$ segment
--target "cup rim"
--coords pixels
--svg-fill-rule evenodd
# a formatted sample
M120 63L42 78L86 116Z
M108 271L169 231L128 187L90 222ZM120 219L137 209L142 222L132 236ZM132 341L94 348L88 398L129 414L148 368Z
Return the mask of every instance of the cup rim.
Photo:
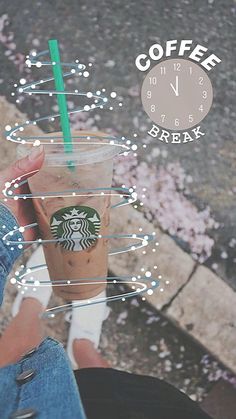
M127 149L123 140L117 137L107 134L108 133L94 132L72 131L73 145L73 150L70 152L65 151L64 144L62 141L63 137L60 133L49 133L44 136L36 136L43 146L45 139L53 139L54 141L45 144L45 163L51 166L59 166L68 165L68 161L74 165L82 165L102 162L111 159L124 152L124 147ZM20 158L28 154L29 154L31 148L27 147L27 144L20 144L17 148L17 153ZM81 146L91 145L92 150L81 150ZM101 142L101 140L108 140L105 142Z

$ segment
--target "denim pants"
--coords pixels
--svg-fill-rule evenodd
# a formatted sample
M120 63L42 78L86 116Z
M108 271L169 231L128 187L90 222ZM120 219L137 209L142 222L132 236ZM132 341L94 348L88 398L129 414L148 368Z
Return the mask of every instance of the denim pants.
M61 344L51 338L47 338L36 348L24 355L19 362L4 367L0 369L0 419L19 418L60 419L85 419L84 410L81 401L76 381L68 361L67 356Z
M48 419L85 419L84 410L81 401L77 385L66 354L61 344L51 338L47 338L36 348L25 354L19 362L4 367L0 369L0 419L6 419L10 418L21 419L33 418ZM2 302L5 284L9 273L18 256L23 252L18 246L8 246L3 239L5 234L19 227L16 219L9 209L1 203L0 206L0 306ZM23 240L22 234L16 230L13 236L13 240Z

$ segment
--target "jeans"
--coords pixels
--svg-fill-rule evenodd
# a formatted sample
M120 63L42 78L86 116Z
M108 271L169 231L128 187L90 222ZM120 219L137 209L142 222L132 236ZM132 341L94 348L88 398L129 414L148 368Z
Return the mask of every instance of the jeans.
M67 356L61 344L50 338L46 338L38 347L23 356L19 362L4 367L0 369L0 418L3 419L22 417L23 413L28 414L25 418L54 419L85 419L85 415L75 378L68 361Z

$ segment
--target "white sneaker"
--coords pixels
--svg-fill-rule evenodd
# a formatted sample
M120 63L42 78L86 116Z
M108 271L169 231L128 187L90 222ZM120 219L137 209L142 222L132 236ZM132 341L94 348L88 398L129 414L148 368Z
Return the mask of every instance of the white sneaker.
M45 310L49 302L52 292L52 288L51 284L46 286L42 286L36 287L28 286L28 290L24 290L24 295L19 291L13 303L11 311L12 311L12 316L14 317L18 314L22 300L26 298L34 298L39 301L42 305ZM45 258L42 246L39 246L32 254L27 262L26 267L31 267L46 264ZM49 273L47 268L34 271L33 275L34 279L40 281L50 281ZM32 276L32 273L30 273L25 276L26 281L28 277ZM34 292L33 288L36 289Z
M68 318L68 313L66 316L67 320L71 323L68 337L67 348L67 353L70 360L71 364L73 370L78 369L78 366L74 357L73 350L73 343L75 339L88 339L94 343L95 348L97 348L99 344L102 326L103 321L107 319L110 312L110 308L106 304L106 300L105 302L94 304L89 305L82 307L76 307L78 308L72 306L71 319ZM95 297L98 300L102 300L106 298L106 292L105 290ZM72 305L78 304L78 301L72 301Z

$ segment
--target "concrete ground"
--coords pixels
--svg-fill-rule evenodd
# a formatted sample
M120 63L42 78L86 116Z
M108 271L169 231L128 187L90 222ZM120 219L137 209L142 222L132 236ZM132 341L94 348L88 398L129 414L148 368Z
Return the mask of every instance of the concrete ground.
M233 93L235 85L233 76L235 37L234 29L235 19L235 2L231 0L182 0L175 2L163 0L130 0L126 2L101 0L98 8L97 1L37 1L23 0L20 5L16 0L8 3L0 2L0 15L7 14L9 18L9 24L6 28L7 33L12 31L15 48L10 55L3 44L0 47L2 55L0 74L2 92L11 100L12 85L19 79L22 57L14 57L15 53L26 54L34 47L39 51L47 48L47 39L54 36L59 40L64 61L70 61L78 57L81 61L87 63L90 59L94 64L92 76L85 82L79 81L81 90L95 90L99 87L105 87L110 91L115 90L123 99L125 105L122 112L102 112L95 124L103 129L110 128L122 135L131 136L136 132L141 141L145 141L150 123L140 104L139 92L144 75L134 67L135 57L155 42L163 43L169 39L191 39L206 46L223 60L210 74L214 90L214 101L212 110L201 125L207 134L199 143L177 146L151 143L148 152L142 154L142 160L147 160L149 156L157 168L170 162L178 162L192 180L188 199L200 209L210 206L214 218L220 226L216 229L210 229L207 234L215 240L211 257L205 263L235 288L235 248L236 244L235 201L235 110ZM39 114L50 114L53 101L28 99L19 107L32 118ZM35 79L42 77L43 71L38 69L32 73ZM175 237L179 244L189 251L188 244Z
M211 356L208 350L195 342L174 326L166 316L174 307L174 314L179 305L175 304L176 296L180 297L186 288L185 284L191 284L191 274L196 271L195 262L175 244L173 240L159 230L155 230L159 241L159 249L157 254L146 255L145 263L152 265L155 261L163 275L165 283L171 282L170 286L164 285L166 291L160 295L159 291L149 298L151 305L136 298L122 302L115 302L110 305L112 310L111 314L104 325L100 347L103 355L108 359L113 367L137 373L151 375L165 379L186 393L194 400L201 402L212 388L214 389L214 384L219 378L223 378L230 382L235 383L235 378L224 366ZM131 231L142 225L144 231L151 232L152 226L141 214L127 205L120 212L121 217L116 218L115 211L112 215L112 224L115 231L121 228L119 224L122 220L127 232ZM117 259L111 258L110 267L116 274L118 268L120 274L138 271L142 259L134 252L130 254L126 253ZM66 344L68 328L63 315L58 315L55 320L46 322L46 332ZM10 320L11 305L16 293L15 286L8 283L6 295L1 310L0 333L2 332ZM3 126L16 120L26 119L26 115L21 114L15 107L7 102L4 98L0 98L1 121ZM200 307L195 306L187 319L187 327L186 331L199 338L195 333L202 333L205 338L204 328L194 327L200 317ZM5 167L15 158L16 146L3 141L1 151L1 157ZM191 290L190 295L184 299L186 307L191 308L190 296L194 297L194 290ZM58 305L62 302L53 297L50 306ZM29 254L29 250L18 263L25 263ZM216 333L221 337L221 329L225 328L215 318L220 328ZM108 288L110 294L117 293L117 289ZM228 358L233 366L234 362L230 352ZM119 288L118 293L126 291L124 286ZM229 336L225 336L224 344L228 342ZM207 315L211 317L212 313L208 308ZM224 357L227 357L227 351L223 351ZM207 278L208 273L200 276ZM214 346L209 349L214 352ZM219 342L223 343L220 337Z

